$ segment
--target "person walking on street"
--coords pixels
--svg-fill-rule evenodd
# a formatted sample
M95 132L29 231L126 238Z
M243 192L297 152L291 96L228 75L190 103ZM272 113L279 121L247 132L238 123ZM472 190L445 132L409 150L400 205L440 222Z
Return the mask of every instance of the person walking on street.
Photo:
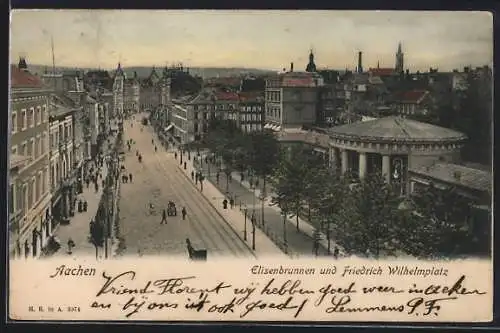
M234 200L232 196L230 199L230 204L231 210L234 206Z
M96 180L95 185L95 192L97 193L99 189L99 186Z
M163 209L162 214L162 219L160 224L167 224L167 216L166 211L167 210Z
M132 175L133 174L129 173L129 181L132 182Z
M194 182L194 171L191 171L191 177Z
M219 178L220 176L218 171L216 174L216 183L219 184Z
M156 144L154 150L155 148L155 152L157 152L157 147Z
M182 219L185 220L187 213L186 209L187 208L183 207L181 212L182 214Z

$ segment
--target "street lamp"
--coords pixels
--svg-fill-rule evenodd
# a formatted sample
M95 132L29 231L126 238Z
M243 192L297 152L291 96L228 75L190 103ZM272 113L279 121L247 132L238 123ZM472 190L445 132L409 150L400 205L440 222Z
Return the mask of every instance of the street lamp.
M256 221L256 219L254 214L253 214L251 219L252 225L252 250L255 250L255 231L256 225L255 227Z
M286 222L287 214L285 210L283 210L282 209L281 214L283 217L283 235L285 250L286 253L287 251L287 233Z
M247 207L245 207L244 210L244 239L246 242L247 238Z

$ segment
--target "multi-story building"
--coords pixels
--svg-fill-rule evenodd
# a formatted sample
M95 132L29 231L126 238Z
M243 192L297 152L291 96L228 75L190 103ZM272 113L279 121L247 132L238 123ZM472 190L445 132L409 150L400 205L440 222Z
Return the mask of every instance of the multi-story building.
M265 103L265 118L266 124L264 128L269 128L274 130L278 130L288 127L299 127L305 124L314 124L317 120L319 92L323 84L323 79L317 72L291 72L279 74L266 80Z
M142 83L140 90L140 106L141 110L147 111L151 111L155 110L160 105L161 97L161 78L156 71L154 66L150 74Z
M77 189L77 179L82 176L78 174L82 169L74 169L76 160L74 148L74 125L75 113L82 112L82 108L71 103L70 100L58 95L51 95L50 125L50 175L52 198L52 229L56 228L61 223L68 223L70 218L74 213L75 193Z
M263 92L241 92L238 94L239 100L237 107L237 115L236 120L239 127L242 131L246 132L259 131L263 129L265 119L264 112L264 99Z
M116 119L116 118L120 119L123 117L124 109L124 86L125 76L120 63L119 64L115 74L113 86L113 109L111 117Z
M140 82L136 71L132 78L127 78L125 74L124 87L124 112L127 114L138 113L140 105Z
M10 237L9 241L11 258L20 257L26 258L39 256L43 247L52 233L50 221L51 213L51 194L49 186L49 150L48 146L49 134L49 96L51 92L39 78L29 73L25 59L21 58L18 66L11 66L11 87L10 98L11 120L10 128L11 136L10 144L11 160L11 169L9 193L9 225Z

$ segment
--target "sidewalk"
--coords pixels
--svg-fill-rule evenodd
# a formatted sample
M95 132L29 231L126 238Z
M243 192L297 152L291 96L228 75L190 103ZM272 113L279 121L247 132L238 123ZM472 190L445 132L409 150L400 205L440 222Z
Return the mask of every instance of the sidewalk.
M300 231L312 238L314 237L315 227L310 223L306 221L299 217L299 227ZM234 181L235 180L244 187L250 192L254 192L251 188L250 183L245 179L242 183L240 175L238 172L233 172L231 175ZM272 190L270 193L269 189L271 186L268 182L266 185L268 194L265 200L265 205L272 208L278 212L280 212L280 208L275 205L271 206ZM321 238L320 243L323 246L327 248L328 246L328 242L326 234L320 231L319 233ZM338 247L341 255L343 251L340 246L339 247L331 238L330 243L330 248L333 249L336 247ZM259 199L261 196L262 190L258 189L255 189L255 196ZM288 218L288 222L290 222L296 228L296 218L294 217L292 218Z
M229 185L229 191L237 196L235 201L239 200L248 204L249 197L254 201L260 205L261 203L260 198L262 191L263 181L259 179L259 187L254 190L249 185L247 173L244 173L245 179L242 183L239 171L231 174L232 180ZM265 218L267 224L270 222L276 224L278 219L282 220L280 208L271 204L272 191L269 191L270 183L266 182L266 189L267 195L264 202L265 210L268 212ZM311 252L310 248L299 243L305 241L302 237L298 237L289 233L288 242L289 248L296 251L298 256L305 255ZM320 239L319 243L320 247L319 252L321 256L329 255L333 257L333 249L337 246L340 251L340 256L343 253L342 248L336 245L333 239L330 240L330 254L328 254L328 241L325 233L320 232ZM299 232L307 238L311 248L313 243L315 229L313 225L299 217ZM207 178L213 179L215 174L216 166L212 164L210 166L212 175L208 175L208 169L204 160L203 162L203 174L208 176ZM226 188L226 177L224 173L220 172L219 188ZM286 219L289 223L289 230L296 230L296 217ZM274 216L270 216L269 212L272 212ZM277 231L277 226L274 226L274 230ZM290 236L294 237L291 240Z
M74 241L75 246L72 250L72 256L75 257L85 255L91 255L95 256L95 248L93 244L89 242L90 231L89 226L90 221L95 217L101 197L103 193L103 189L100 183L102 179L99 179L99 189L97 193L92 183L88 189L84 183L83 192L77 196L77 200L82 199L87 200L88 206L86 212L80 212L75 211L75 215L70 218L70 223L67 225L59 225L54 234L61 242L61 247L57 252L53 254L53 257L69 257L67 243L70 238ZM107 175L107 167L105 162L102 168L101 167L103 180ZM104 249L99 247L99 256L104 258Z
M218 213L233 229L243 241L247 244L250 249L252 248L252 225L249 218L247 218L247 238L246 243L244 240L245 219L244 214L235 206L232 210L228 204L228 209L223 209L222 202L225 197L225 195L214 186L211 182L206 179L203 183L203 195L215 209ZM282 252L280 248L275 245L257 226L255 229L255 248L254 253L257 258L270 257L276 258L276 256L286 257L286 254ZM185 171L182 165L177 164L179 168L184 171L186 178L196 186L198 190L201 190L200 184L195 185L190 176L191 171L196 171L193 165L193 158L195 154L191 154L191 160L188 160L186 152L182 160L186 162L187 167ZM181 156L179 154L177 162Z

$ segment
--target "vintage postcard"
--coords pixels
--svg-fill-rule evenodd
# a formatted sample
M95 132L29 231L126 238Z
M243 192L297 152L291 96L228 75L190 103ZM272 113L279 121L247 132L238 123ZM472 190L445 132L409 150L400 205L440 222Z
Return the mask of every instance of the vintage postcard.
M492 208L492 119L493 17L489 12L293 11L14 10L11 14L9 132L9 218L8 311L10 320L27 321L218 321L337 322L487 322L493 319Z

